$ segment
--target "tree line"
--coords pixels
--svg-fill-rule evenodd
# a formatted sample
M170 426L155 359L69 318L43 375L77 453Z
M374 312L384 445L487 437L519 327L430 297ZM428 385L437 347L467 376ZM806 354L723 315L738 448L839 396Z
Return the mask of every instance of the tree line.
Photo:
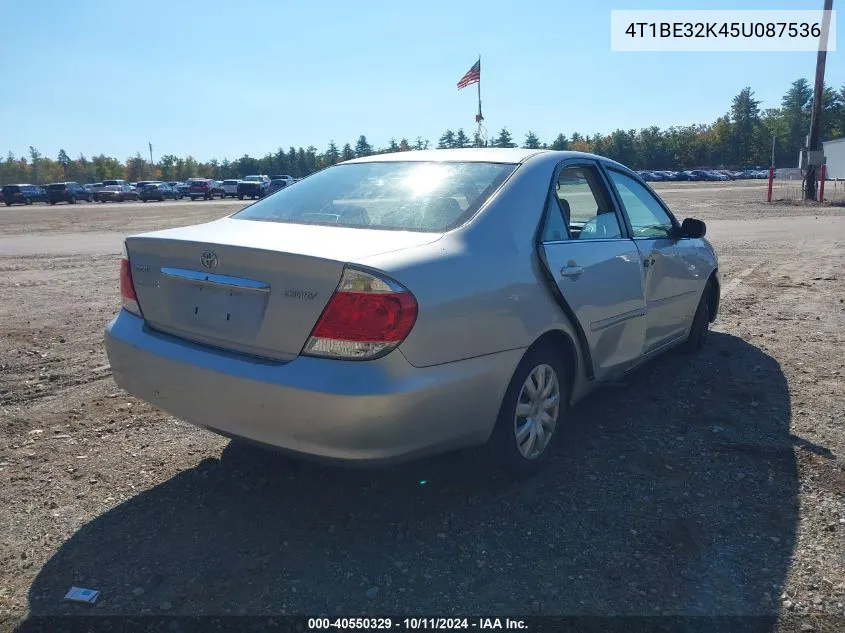
M662 128L653 126L637 130L616 130L608 134L559 133L551 142L543 142L532 129L525 134L521 147L585 151L605 156L637 169L741 168L769 165L773 138L776 166L795 167L809 129L813 90L806 78L794 81L782 98L780 107L762 110L750 87L745 87L733 98L728 111L711 123ZM362 134L354 144L346 143L340 147L332 140L323 152L312 146L277 150L260 158L244 155L239 158L200 162L191 156L183 157L166 154L153 165L138 153L124 161L103 154L72 159L63 148L55 159L44 156L34 147L29 147L29 157L17 157L10 151L0 165L0 183L43 183L60 181L95 182L107 179L182 181L190 177L205 177L219 179L240 178L250 174L287 174L297 178L342 161L377 153L428 149L432 145L428 139L392 138L385 147L376 148ZM844 84L838 91L826 85L823 99L822 136L824 140L845 136L845 88ZM482 139L476 131L471 137L460 128L446 130L434 146L438 148L455 148L479 146L515 147L519 145L507 128L503 128L491 139Z

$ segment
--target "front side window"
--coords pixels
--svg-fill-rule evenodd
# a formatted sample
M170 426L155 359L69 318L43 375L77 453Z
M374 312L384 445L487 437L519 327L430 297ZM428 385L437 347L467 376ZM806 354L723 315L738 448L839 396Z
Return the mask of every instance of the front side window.
M469 219L513 172L518 165L475 162L407 162L376 162L339 165L325 169L300 182L297 187L288 187L248 207L232 218L312 225L331 225L343 227L432 232L442 232L460 225Z
M608 169L609 174L620 196L625 212L630 220L633 232L633 237L668 238L672 236L674 231L674 224L670 216L653 194L640 183L629 176L612 169Z

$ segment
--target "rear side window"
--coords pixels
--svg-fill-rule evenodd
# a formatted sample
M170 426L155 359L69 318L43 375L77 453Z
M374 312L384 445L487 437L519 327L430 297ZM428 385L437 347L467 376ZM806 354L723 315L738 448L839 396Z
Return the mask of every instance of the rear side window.
M67 187L66 186L65 184L50 184L49 186L48 184L48 189L54 191L63 190Z
M3 193L16 193L21 191L20 187L16 185L9 185L3 187L2 190Z
M252 205L232 217L243 219L312 225L332 225L346 227L431 232L443 232L459 226L472 217L518 166L514 164L471 162L378 162L338 165L321 171L300 182L297 187L285 187L275 194Z

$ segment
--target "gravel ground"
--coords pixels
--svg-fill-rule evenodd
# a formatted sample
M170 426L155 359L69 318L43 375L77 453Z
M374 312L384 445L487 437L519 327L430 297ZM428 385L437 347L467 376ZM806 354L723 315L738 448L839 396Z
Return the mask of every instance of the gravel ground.
M352 471L293 462L278 455L235 444L170 417L118 391L111 378L102 343L102 327L117 310L117 255L122 234L212 219L240 207L238 202L13 207L0 212L0 501L0 630L12 628L31 614L410 614L795 615L794 623L818 628L823 614L845 616L845 433L843 425L845 298L845 211L762 204L765 188L756 183L656 183L678 215L704 218L721 260L724 300L709 346L695 357L671 354L606 387L569 411L561 448L543 475L515 484L486 469L475 450L379 471ZM72 604L61 599L72 584L102 591L96 606Z

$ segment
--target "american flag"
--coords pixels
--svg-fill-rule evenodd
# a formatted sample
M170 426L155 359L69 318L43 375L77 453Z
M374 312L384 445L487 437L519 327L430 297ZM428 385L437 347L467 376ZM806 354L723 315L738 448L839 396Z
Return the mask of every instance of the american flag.
M480 83L480 58L461 79L457 84L458 90L462 89L469 85L476 83Z

